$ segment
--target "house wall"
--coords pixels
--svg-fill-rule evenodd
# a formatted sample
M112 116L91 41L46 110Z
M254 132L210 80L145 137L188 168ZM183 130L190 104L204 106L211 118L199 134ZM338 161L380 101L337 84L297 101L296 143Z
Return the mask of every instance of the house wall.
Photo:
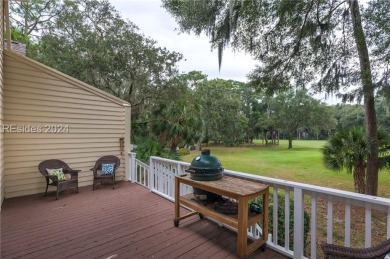
M4 36L3 30L4 26L2 25L4 24L3 19L3 1L0 1L0 25L1 23L0 30L0 212L1 210L1 205L4 199L4 177L5 179L4 172L4 157L3 153L4 149L3 145L4 141L3 142L4 135L2 131L1 132L1 127L3 124L3 51L4 45L3 34Z
M10 127L4 134L5 188L5 198L44 192L46 186L44 177L39 173L37 167L40 162L47 159L60 159L66 162L71 168L82 170L79 176L79 186L92 185L92 173L89 169L93 167L96 160L102 155L115 155L121 158L121 166L117 172L116 179L121 180L125 179L125 160L127 152L120 150L120 138L129 139L130 132L126 130L126 123L130 123L125 115L130 111L127 103L106 93L32 60L9 51L4 50L4 125L19 126L19 132L15 129ZM68 127L68 131L46 133L49 125L59 125L63 127ZM33 127L43 133L32 133Z

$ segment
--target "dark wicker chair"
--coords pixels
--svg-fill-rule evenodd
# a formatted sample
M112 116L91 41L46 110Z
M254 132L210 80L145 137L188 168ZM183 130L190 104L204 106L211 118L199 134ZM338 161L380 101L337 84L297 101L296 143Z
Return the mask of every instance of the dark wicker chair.
M343 258L360 259L379 259L379 258L383 259L386 255L390 253L390 238L382 242L375 246L367 248L353 248L347 247L331 244L323 244L321 245L323 252L324 250L324 255L325 259Z
M90 169L93 173L93 190L95 190L95 186L100 183L101 185L104 183L109 183L113 185L113 189L115 189L115 171L120 165L120 160L117 156L107 155L109 156L104 156L98 159L96 162L94 167ZM102 167L102 164L110 164L115 162L115 166L112 175L102 175L98 174L98 171L101 171Z
M78 194L78 173L82 170L73 170L64 162L60 160L54 159L51 160L46 160L41 162L38 166L39 172L45 177L46 181L46 188L44 196L46 197L49 185L54 186L56 186L56 198L58 201L58 197L59 193L65 189L72 188L76 188ZM58 182L57 176L49 175L46 169L58 169L60 168L64 169L63 170L64 174L70 174L71 178L69 180L59 181ZM50 182L51 179L51 184Z

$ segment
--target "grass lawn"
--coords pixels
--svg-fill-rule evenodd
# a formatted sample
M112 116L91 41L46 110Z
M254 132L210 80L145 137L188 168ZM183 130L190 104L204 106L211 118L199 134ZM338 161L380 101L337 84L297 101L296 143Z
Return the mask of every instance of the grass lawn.
M294 140L292 149L287 149L288 145L287 140L281 140L279 145L266 147L261 146L261 141L256 142L253 146L234 147L212 146L202 148L209 148L212 154L218 157L221 161L224 168L237 171L281 179L327 187L351 191L354 191L352 175L345 172L335 172L327 169L323 166L321 148L327 141ZM379 172L379 196L390 198L390 170L384 170ZM200 151L192 151L190 155L182 157L183 161L190 162Z

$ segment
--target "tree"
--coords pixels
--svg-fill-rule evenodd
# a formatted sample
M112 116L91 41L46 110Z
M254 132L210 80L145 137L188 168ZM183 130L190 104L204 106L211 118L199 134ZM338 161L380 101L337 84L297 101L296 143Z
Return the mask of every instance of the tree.
M153 136L149 136L145 137L136 137L135 142L136 144L137 142L137 148L136 146L135 151L137 155L137 159L139 159L145 163L149 163L151 155L152 156L157 156L169 159L176 160L180 160L179 154L175 151L172 151L159 143Z
M12 28L17 29L22 33L25 39L29 34L37 38L41 32L50 27L55 17L61 13L61 5L59 0L32 0L20 2L11 1L10 7L12 16L10 17L12 22Z
M354 182L355 192L360 193L365 193L365 180L366 176L365 167L365 158L368 152L368 148L364 139L364 130L361 128L350 128L352 129L343 130L339 132L329 140L328 144L323 149L324 161L327 168L340 171L341 169L346 168L348 172L353 174Z
M363 14L364 18L364 31L367 35L368 42L371 58L372 71L375 84L379 91L382 97L386 98L387 102L390 103L390 81L389 83L390 69L389 65L390 59L390 54L389 50L390 42L390 15L388 11L390 8L390 2L386 0L377 0L375 1L369 1L367 8Z
M233 82L234 86L233 86L236 90L241 101L242 105L242 112L248 120L247 126L245 134L247 143L253 143L253 139L255 138L255 135L259 135L263 121L261 121L262 111L262 103L261 105L262 95L248 84L241 82Z
M301 90L297 91L289 91L289 92L280 94L272 100L271 108L273 112L275 121L276 127L283 131L287 133L288 137L288 148L291 149L292 147L293 135L299 128L309 128L313 125L318 125L322 121L321 116L325 116L325 106L321 105L319 101L309 96L305 90Z
M341 104L336 104L338 105L334 106L335 112L335 117L337 120L339 129L347 128L351 128L355 126L364 126L365 117L364 112L364 107L361 105L355 104L357 105Z
M11 40L14 41L20 42L25 44L29 44L30 42L30 38L24 34L24 32L18 28L11 28Z
M381 96L378 99L377 97L376 107L377 113L378 123L382 128L383 126L384 131L390 134L390 102L385 97Z
M169 82L178 72L176 64L183 57L180 53L168 51L164 48L158 47L155 41L141 34L133 23L123 20L119 14L107 1L77 0L77 1L64 1L63 11L57 15L53 21L56 25L50 27L41 37L37 44L31 48L30 57L73 77L85 82L127 101L132 104L132 120L136 121L146 113L151 111L163 92L170 87Z
M201 134L202 122L199 118L199 105L190 101L182 99L175 102L171 102L170 104L161 104L152 112L152 124L151 126L152 130L159 138L160 143L164 145L168 145L172 151L176 151L176 149L180 144L185 145L192 145L200 139Z
M317 91L334 92L339 93L345 100L364 99L366 127L366 137L372 144L371 152L368 157L367 168L367 194L376 195L378 182L378 147L376 114L374 102L374 92L376 87L382 84L388 86L389 70L381 70L389 67L389 51L388 36L390 24L389 0L373 0L368 3L367 14L371 11L380 12L383 16L371 16L371 20L367 19L366 13L361 14L360 7L357 0L338 0L330 1L307 0L295 1L293 5L290 0L239 1L235 0L221 1L163 0L163 5L176 19L183 31L192 31L198 34L204 32L209 36L212 46L218 49L219 62L221 63L223 49L230 44L234 48L247 51L263 63L252 72L250 78L260 88L265 88L269 94L286 89L291 81L302 87L310 86ZM354 90L344 93L339 91L351 86L355 86ZM372 68L380 70L372 72L371 61L379 65ZM377 31L384 32L384 36L375 35Z
M345 168L347 172L353 174L355 192L360 193L366 193L366 168L367 158L371 150L371 144L365 138L364 127L351 127L353 128L342 129L335 134L323 148L323 157L325 165L328 168L336 171L340 171ZM389 153L390 149L390 140L388 135L380 131L378 135L379 137L379 150L382 155L379 159L383 161L379 163L380 167L389 167L390 165L389 161L390 157Z
M276 139L275 141L274 133L278 132L277 129L277 124L276 120L275 111L271 109L271 106L273 102L273 98L264 95L258 108L260 115L259 119L257 123L259 130L262 134L263 138L262 137L263 141L267 147L269 145L268 138L270 131L272 134L273 144L275 144ZM277 135L277 139L279 138Z
M237 145L244 139L246 130L248 126L248 119L243 112L243 103L240 97L240 93L239 86L243 83L230 80L215 79L206 82L197 86L195 90L195 96L201 107L201 113L200 115L204 125L202 137L207 140L211 140L217 143L225 142L223 144L230 146Z

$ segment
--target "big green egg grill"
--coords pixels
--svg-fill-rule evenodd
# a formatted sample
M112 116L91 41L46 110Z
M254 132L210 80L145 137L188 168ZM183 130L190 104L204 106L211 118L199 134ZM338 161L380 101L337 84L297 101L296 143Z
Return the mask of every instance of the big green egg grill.
M201 152L201 154L193 159L190 166L186 171L190 173L190 178L197 181L211 181L220 180L222 177L223 167L222 169L221 163L217 157L211 155L210 150L206 149ZM194 194L197 196L207 196L207 201L213 201L217 200L219 196L216 194L196 188L194 188Z

